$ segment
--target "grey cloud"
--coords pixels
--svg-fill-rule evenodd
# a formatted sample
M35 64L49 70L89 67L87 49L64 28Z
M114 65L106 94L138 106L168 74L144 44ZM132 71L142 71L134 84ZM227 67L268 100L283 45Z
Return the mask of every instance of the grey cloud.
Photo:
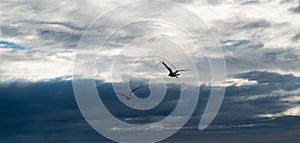
M103 9L99 10L99 13L94 12L98 10L90 4L96 4L92 2L82 2L84 1L66 3L39 1L27 1L25 2L11 2L7 4L7 7L17 7L10 12L4 15L4 18L15 14L16 18L8 18L10 20L3 25L2 31L7 33L6 37L12 37L19 40L21 45L26 45L30 44L30 46L42 48L49 51L56 50L62 50L74 48L80 38L80 34L93 18L105 10ZM254 57L258 55L264 56L266 57L265 61L272 59L272 56L266 54L264 55L260 53L261 51L256 49L260 49L264 47L263 37L257 37L257 39L251 37L253 33L257 33L257 35L263 35L265 29L272 27L274 23L263 18L252 18L239 16L237 19L232 18L216 21L214 28L218 29L222 35L220 39L225 44L232 42L233 46L224 46L224 51L232 54L226 55L231 61L241 63L239 68L237 65L233 70L237 71L246 65L250 66L252 69L258 67L258 68L267 67L266 63L256 63L260 60ZM118 37L120 39L115 39L116 43L112 42L110 46L117 46L118 42L123 41L129 41L141 35L136 35L136 33L141 32L143 27L138 27L134 26L126 29L124 36ZM245 0L247 1L234 1L233 3L253 3L257 2L262 3L267 3L268 1ZM287 61L291 62L290 68L291 67L297 64L297 58L292 54ZM29 36L37 37L37 39L31 40L23 39L24 35ZM242 52L234 49L243 49L245 47L247 49L255 49ZM29 17L26 17L16 11L21 10ZM188 0L181 3L184 4L189 4L194 2L189 0ZM209 1L212 3L219 3L219 5L224 4L220 1ZM98 31L104 30L108 27L99 27ZM117 6L112 4L110 4L104 5L108 7ZM134 33L136 36L128 36L128 33ZM242 38L231 37L238 34ZM68 9L63 9L62 7L67 5ZM278 58L275 60L281 60L283 64L283 59ZM20 25L16 27L12 26L13 24ZM231 38L222 39L222 36ZM141 8L139 12L144 13ZM229 67L235 66L236 65L229 65ZM131 13L136 11L127 11ZM248 55L247 52L253 52ZM283 57L282 54L276 54ZM242 37L245 35L251 35L249 36ZM60 27L58 28L50 28L52 27ZM111 23L107 23L109 26ZM284 65L285 67L289 65Z
M246 29L259 28L266 28L271 26L271 23L266 20L257 20L259 21L250 22L246 24L242 25L241 26L242 29Z
M272 73L264 71L265 72L254 71L252 72L242 73L234 75L233 76L233 77L240 78L245 78L251 80L256 80L260 84L268 83L268 86L272 86L272 88L268 88L268 89L273 90L275 90L279 88L282 89L286 90L290 89L294 90L300 87L300 82L299 84L300 78L295 76L291 74L287 74L283 75L276 73Z
M280 0L280 4L290 3L295 2L294 0Z
M25 21L20 21L23 22L36 24L51 25L58 25L66 27L73 30L79 31L83 31L86 27L80 26L78 26L70 22L59 22L55 21L57 22L45 21L35 21L23 20Z
M212 5L216 5L220 4L219 0L207 0L208 3Z
M243 5L250 5L261 4L265 4L270 2L272 0L224 0L222 1L218 1L218 3L224 4L228 4ZM216 1L218 0L213 0Z
M4 25L0 27L0 32L2 36L13 37L17 36L24 35L24 32L21 31L21 27L19 26L4 26Z
M219 130L237 131L234 126L246 124L253 124L253 127L246 128L261 130L259 126L263 126L262 130L269 125L268 120L272 122L277 121L283 119L270 120L270 118L258 118L257 115L262 114L273 114L280 113L297 105L297 103L283 101L284 96L280 93L276 94L273 92L280 90L288 92L298 90L300 89L300 83L299 85L300 78L293 75L283 75L276 73L254 71L253 72L241 73L242 74L233 75L233 77L239 78L243 78L258 81L258 85L246 85L238 87L236 86L231 86L227 88L224 100L222 106L218 115L214 122L218 123L222 123L222 125L227 125L227 127ZM280 122L277 123L285 127L285 122ZM294 95L284 95L290 97L296 96ZM232 122L225 120L230 119ZM251 99L256 96L258 98ZM285 118L288 119L288 117Z
M241 40L228 40L220 41L221 46L224 51L225 52L238 50L236 49L259 49L264 47L264 43L262 41L258 41L243 39Z
M186 4L190 4L193 3L193 0L170 0L178 3Z
M299 33L293 36L291 40L295 42L299 41L300 39L300 31Z
M300 2L298 2L298 6L293 8L290 8L289 10L295 13L300 13Z
M216 35L221 42L221 46L225 46L222 44L228 44L229 42L236 43L241 43L236 46L250 46L250 45L259 47L263 46L264 42L264 34L263 34L267 29L272 28L272 23L269 21L265 19L257 19L241 17L234 17L226 19L226 21L222 20L217 20L213 21L212 26L212 30ZM238 49L233 47L235 45L229 45L234 49Z
M292 71L296 71L298 70L297 66L300 62L300 58L297 52L297 49L291 48L280 48L278 47L274 49L266 48L265 49L264 42L259 40L257 41L253 39L249 40L241 39L243 40L227 40L221 41L221 46L224 52L226 62L228 69L228 73L232 74L244 68L244 71L255 70L271 70Z
M62 43L65 47L66 48L75 48L81 36L81 34L75 34L67 32L62 31L48 30L44 29L40 29L39 31L38 29L38 33L37 35L42 39L47 40L45 44L54 44L54 45L58 43Z
M30 0L28 1L12 1L2 2L1 9L6 12L1 14L1 17L5 22L0 23L0 33L3 38L12 39L18 41L18 44L25 45L29 47L39 48L43 47L44 50L59 50L70 47L74 48L77 42L71 41L66 40L78 40L80 36L78 36L92 20L96 13L101 14L96 12L95 6L92 6L90 2L84 1L69 2L47 1L42 1ZM40 30L51 30L55 31L52 36L48 34L49 38L43 37L38 37L41 36L36 34L40 32ZM101 8L98 12L103 10Z
M241 31L252 30L258 28L266 28L271 27L271 23L268 21L264 19L252 19L243 18L239 19L227 19L229 20L221 24L225 24L225 27L223 28L229 28L233 30L243 30ZM215 22L218 26L220 24L220 20ZM219 24L217 24L218 22Z
M259 3L261 1L257 0L243 0L242 3L242 5L255 4Z

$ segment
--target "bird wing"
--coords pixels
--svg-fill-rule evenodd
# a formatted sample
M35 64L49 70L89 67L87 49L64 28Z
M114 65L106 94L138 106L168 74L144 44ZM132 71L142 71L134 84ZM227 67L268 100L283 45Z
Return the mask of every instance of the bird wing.
M175 74L181 71L190 71L188 70L177 70L174 72Z
M115 93L125 97L129 97L129 96L122 93L115 92Z
M129 96L131 96L133 92L139 89L141 87L138 87L134 89L130 92Z
M133 92L139 89L141 87L138 87L134 89L130 92Z
M165 67L167 68L170 73L174 73L173 72L164 62L162 62Z

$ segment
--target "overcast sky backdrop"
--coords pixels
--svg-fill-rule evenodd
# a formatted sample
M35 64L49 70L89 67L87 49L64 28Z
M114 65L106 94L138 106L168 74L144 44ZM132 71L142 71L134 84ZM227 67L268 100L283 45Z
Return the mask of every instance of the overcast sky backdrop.
M172 50L176 46L175 41L180 45L194 47L194 43L177 29L164 23L147 22L130 25L119 32L120 37L111 37L112 41L107 43L108 48L104 49L97 60L95 77L97 81L98 89L105 96L101 97L109 108L119 119L134 124L149 123L158 121L169 115L176 105L179 91L177 85L168 87L168 95L158 107L148 112L136 112L119 103L113 92L112 82L125 83L128 73L123 71L131 68L136 74L130 73L130 78L133 86L141 86L143 90L137 91L137 96L142 97L150 94L148 85L142 81L152 80L167 75L167 71L160 63L160 58L156 56L143 57L137 61L133 59L135 53L140 53L140 47L151 49L150 52L156 53L160 52L174 62L177 68L192 69L182 77L188 81L192 81L195 70L200 71L199 82L186 82L191 86L196 86L201 89L200 98L195 112L186 125L178 133L162 142L180 142L185 143L199 142L222 143L226 142L237 143L295 143L300 141L300 42L300 1L292 0L173 0L180 5L186 8L201 18L215 35L223 52L227 71L227 81L220 83L227 87L223 103L217 117L205 131L197 131L199 119L208 99L210 86L217 86L210 84L209 65L205 58L205 54L191 48ZM78 109L72 89L72 77L76 46L85 30L93 20L99 16L120 5L135 1L133 0L79 0L75 1L59 0L44 1L38 0L0 0L0 132L0 142L7 143L17 142L26 143L64 143L68 142L77 143L113 142L100 135L89 126ZM179 50L187 50L187 54L197 57L196 65L201 65L193 69L192 64L186 64L189 60L185 52ZM97 27L100 32L108 29L115 23L106 23ZM110 76L114 56L119 58L114 64L118 65L114 71L114 78ZM131 40L122 54L115 54L123 51L116 47ZM127 13L148 13L141 9ZM174 83L171 78L162 78L167 83ZM223 55L207 55L218 59ZM157 35L162 35L166 38L158 38ZM159 47L155 51L152 47Z

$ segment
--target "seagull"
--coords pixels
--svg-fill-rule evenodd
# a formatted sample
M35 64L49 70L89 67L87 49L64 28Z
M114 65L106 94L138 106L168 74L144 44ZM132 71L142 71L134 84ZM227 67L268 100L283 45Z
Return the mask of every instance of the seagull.
M115 93L117 94L125 97L127 101L131 100L132 98L132 93L140 88L141 87L138 87L132 90L131 91L128 95L122 93L116 92Z
M187 70L176 70L174 73L171 68L167 66L164 62L161 63L168 69L169 73L169 75L167 76L174 77L179 78L177 77L181 74L178 72L183 71L189 71Z

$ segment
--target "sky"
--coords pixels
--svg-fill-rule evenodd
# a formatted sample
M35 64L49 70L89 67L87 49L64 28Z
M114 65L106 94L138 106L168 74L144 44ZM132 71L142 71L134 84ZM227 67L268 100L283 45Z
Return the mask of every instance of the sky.
M133 0L80 0L76 1L58 0L47 1L31 0L1 0L0 9L0 85L0 142L9 143L13 142L30 143L51 142L64 143L68 142L77 143L113 142L97 132L85 118L76 102L76 93L73 88L75 78L86 80L93 78L98 92L105 106L118 120L134 125L144 125L161 121L170 116L181 121L191 109L189 105L196 104L190 118L182 128L165 124L158 124L148 130L161 131L180 130L173 135L161 141L181 143L206 142L217 143L221 142L244 143L297 143L300 139L300 68L300 0L182 0L165 1L170 5L153 4L151 0L140 3ZM213 88L226 88L222 105L213 122L203 131L198 131L198 125ZM114 94L115 88L123 92L129 92L128 85L132 88L140 86L140 90L135 92L136 102L128 102ZM109 129L108 134L117 134L127 132L125 138L128 139L134 136L133 132L147 132L136 128L122 128L117 126ZM161 63L163 59L172 69L186 69L190 70L182 73L179 79L167 77L167 71ZM180 104L184 103L177 117L172 114ZM189 89L199 89L200 93L194 98L187 98L195 92ZM147 99L154 96L159 98L146 103L139 99ZM102 117L100 121L110 125L110 120ZM139 21L134 20L134 16L148 17ZM101 50L93 48L100 47L100 41L106 41ZM200 40L198 44L189 34L190 33ZM163 99L159 93L154 91L161 91L166 95ZM130 108L131 105L144 110L137 110ZM152 16L163 20L152 20ZM162 101L160 104L154 104L156 100ZM169 20L177 23L162 21Z

